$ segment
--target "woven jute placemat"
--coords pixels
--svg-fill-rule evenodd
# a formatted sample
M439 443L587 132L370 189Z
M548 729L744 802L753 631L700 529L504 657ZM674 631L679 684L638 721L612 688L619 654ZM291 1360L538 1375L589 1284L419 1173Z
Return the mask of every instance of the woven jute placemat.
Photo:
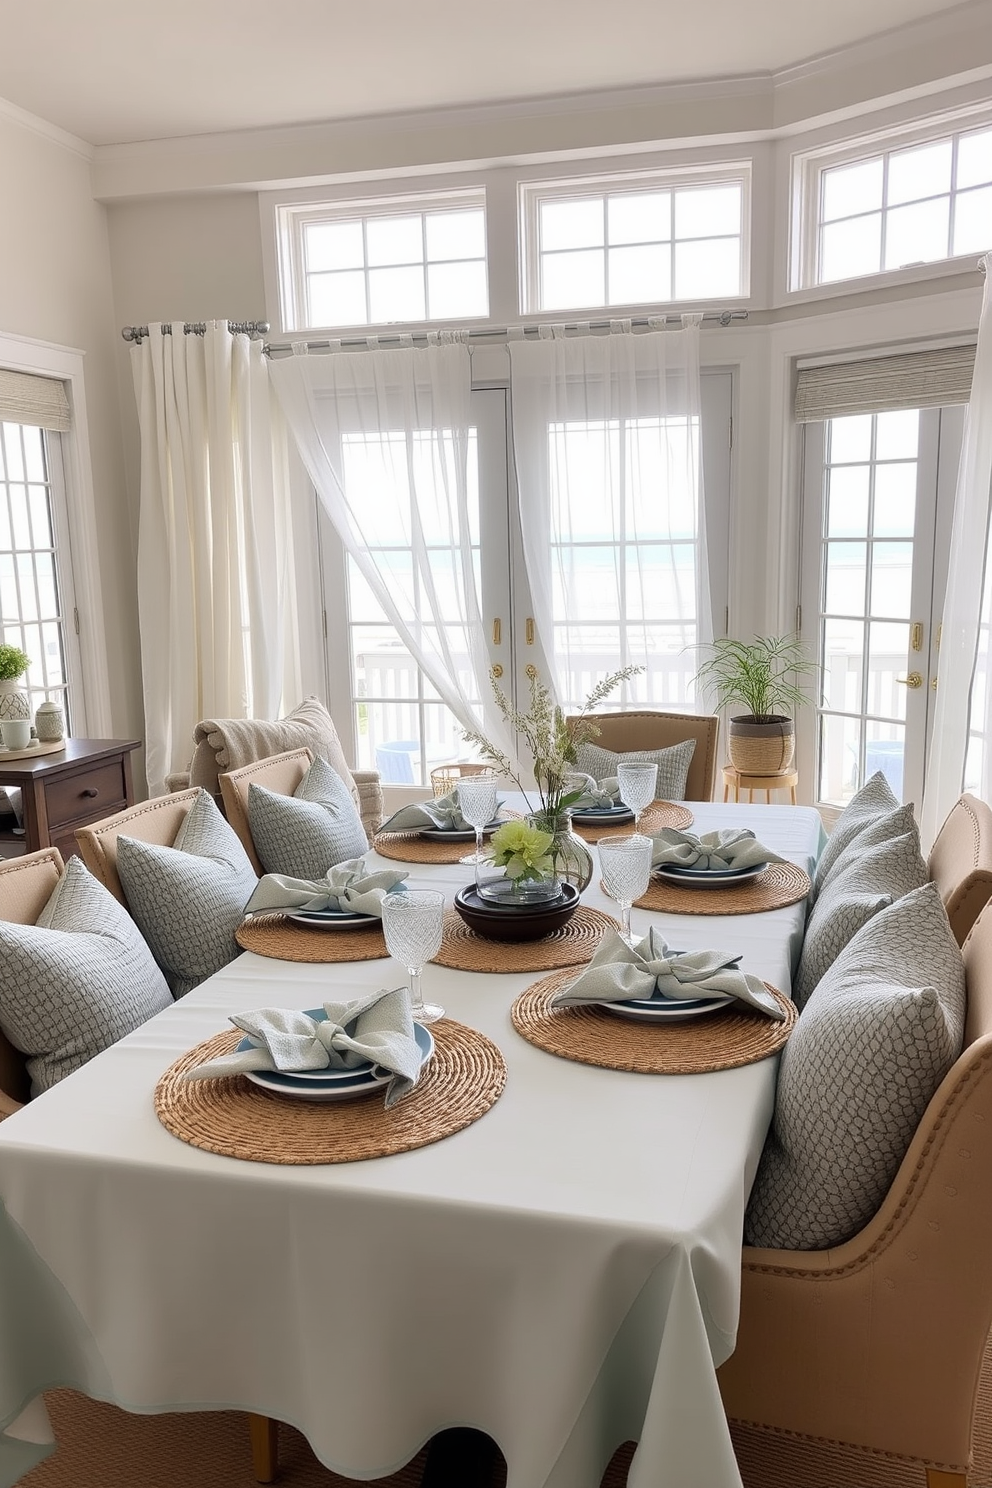
M435 964L462 970L497 973L546 970L582 965L589 962L606 930L618 928L618 922L608 914L580 905L565 925L539 940L520 942L487 939L473 932L453 909L445 909L443 944L433 959Z
M164 1073L155 1089L155 1111L163 1126L182 1141L207 1151L254 1162L301 1165L333 1164L377 1158L433 1144L471 1124L485 1114L502 1094L506 1080L506 1064L498 1047L482 1033L445 1018L432 1026L436 1051L414 1090L393 1108L385 1110L383 1086L366 1096L349 1102L315 1103L269 1093L240 1076L189 1082L182 1080L183 1072L234 1048L242 1036L237 1030L224 1031L187 1052Z
M241 948L272 958L289 961L319 963L347 962L383 958L389 956L380 922L372 927L346 930L328 930L291 921L279 912L254 916L239 926L234 935Z
M646 894L635 901L636 907L671 913L698 915L733 915L762 912L787 906L806 897L811 887L809 875L799 866L787 863L771 864L756 878L738 887L684 888L654 877Z
M606 1068L645 1074L692 1074L731 1068L761 1060L777 1052L786 1043L798 1015L794 1003L766 983L786 1013L784 1022L776 1022L737 1003L713 1013L681 1023L633 1022L595 1006L551 1008L551 998L574 979L574 974L559 972L534 984L518 997L510 1009L513 1025L525 1040L558 1057Z
M421 838L417 833L381 833L374 837L372 846L379 855L391 859L406 862L446 864L459 863L464 856L475 853L474 838L449 843L436 839ZM521 813L504 807L501 814L503 819L519 819Z
M694 819L693 814L686 806L668 802L657 802L642 813L639 831L644 835L655 835L665 828L683 829L691 825ZM634 831L633 821L614 826L598 825L583 822L573 816L572 821L573 830L587 841L595 841L600 839L628 835Z

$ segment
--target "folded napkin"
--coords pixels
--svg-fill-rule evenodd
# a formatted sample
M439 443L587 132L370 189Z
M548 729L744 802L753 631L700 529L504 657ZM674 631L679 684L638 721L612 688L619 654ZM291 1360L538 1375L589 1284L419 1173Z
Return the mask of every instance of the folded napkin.
M379 833L433 829L467 831L473 830L471 824L465 819L460 810L457 789L441 797L402 807L380 826ZM502 803L497 802L497 811Z
M581 790L582 794L572 804L572 810L581 810L589 808L607 809L620 804L618 780L616 776L606 777L598 782L590 775L578 772L567 778L565 783L567 791Z
M653 999L694 1000L719 996L739 1000L777 1021L784 1021L785 1013L760 979L736 969L741 957L718 951L677 952L670 949L657 929L652 927L645 938L631 948L618 933L611 931L604 936L587 968L552 999L552 1006Z
M746 829L733 829L710 832L697 836L671 828L665 828L653 838L652 868L667 865L680 867L717 870L724 869L743 869L783 860L756 840L753 832Z
M416 1085L421 1070L421 1052L415 1040L409 990L403 987L392 990L379 989L356 1001L323 1003L326 1019L318 1021L301 1011L273 1008L232 1015L229 1022L249 1036L253 1048L220 1056L186 1072L185 1080L215 1078L256 1070L273 1070L285 1073L331 1069L359 1068L367 1061L393 1074L386 1091L385 1107L392 1106Z
M260 879L245 908L245 914L270 910L293 909L319 910L327 909L381 916L383 898L409 875L405 872L392 870L368 872L363 857L342 862L329 869L322 879L314 881L300 879L278 874L267 874Z

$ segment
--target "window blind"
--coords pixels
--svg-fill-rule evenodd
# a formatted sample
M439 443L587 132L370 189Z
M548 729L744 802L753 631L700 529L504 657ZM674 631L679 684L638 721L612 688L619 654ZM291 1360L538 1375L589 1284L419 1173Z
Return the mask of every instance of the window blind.
M818 421L837 416L907 408L939 406L969 401L976 347L969 345L940 348L848 362L799 368L794 415L797 422Z
M66 433L71 427L71 414L64 383L56 379L0 369L0 421L12 422Z

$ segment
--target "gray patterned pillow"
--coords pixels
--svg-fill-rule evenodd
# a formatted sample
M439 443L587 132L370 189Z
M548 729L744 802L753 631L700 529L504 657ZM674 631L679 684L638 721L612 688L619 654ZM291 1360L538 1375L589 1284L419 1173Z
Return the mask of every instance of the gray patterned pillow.
M117 869L132 915L145 937L176 998L182 996L241 953L233 934L243 918L244 907L257 885L257 877L237 835L222 816L209 794L202 790L188 813L171 848L122 836L117 838Z
M873 916L895 900L928 881L929 872L920 851L919 831L909 805L885 814L863 829L838 858L808 916L800 962L792 989L796 1005L803 1008L811 992L850 940Z
M320 879L329 868L341 862L363 856L369 845L365 830L347 787L339 775L325 760L317 756L291 798L254 784L249 785L248 822L258 856L266 873L278 873L310 880Z
M72 857L35 926L0 922L0 1026L13 1044L27 1055L33 1095L48 1089L172 1002L168 987L134 921L112 895L86 869L80 858Z
M876 820L880 814L889 812L899 805L883 773L877 771L856 794L841 813L830 834L818 861L810 901L812 903L841 853L864 828Z
M965 983L962 959L936 888L927 883L883 910L859 931L813 992L782 1055L772 1128L762 1154L745 1221L745 1239L751 1245L794 1250L820 1249L841 1243L862 1229L882 1203L930 1099L961 1050L965 1011Z
M687 777L696 741L689 739L676 745L652 751L614 752L588 742L577 746L576 770L591 775L597 781L616 774L620 763L657 763L658 773L655 800L684 800Z

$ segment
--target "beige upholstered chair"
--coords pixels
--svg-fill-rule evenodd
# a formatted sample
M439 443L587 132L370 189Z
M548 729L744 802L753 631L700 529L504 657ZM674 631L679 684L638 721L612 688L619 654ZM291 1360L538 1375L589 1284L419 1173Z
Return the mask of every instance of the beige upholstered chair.
M238 770L224 773L219 776L220 789L228 821L239 837L256 872L261 876L265 871L259 859L251 834L248 817L249 788L251 784L260 785L278 794L291 796L302 781L313 760L310 750L305 748L291 751L247 765Z
M491 764L470 762L456 762L451 764L437 767L431 770L430 774L432 793L435 798L442 797L455 789L462 778L486 773L492 770Z
M601 733L592 741L597 745L615 752L653 750L668 747L691 738L695 739L696 745L688 772L685 795L686 799L707 801L713 798L716 777L719 718L715 715L700 715L652 711L631 711L593 715Z
M92 874L126 907L127 902L116 868L117 838L120 834L158 845L171 846L190 808L199 795L199 787L177 793L153 798L76 831L75 835L83 861Z
M969 794L964 794L958 800L945 821L932 847L928 861L930 875L939 890L958 944L962 945L976 920L992 896L992 811L988 804Z
M63 860L57 849L51 847L0 863L0 919L17 924L34 924L51 895L64 870ZM24 1055L0 1032L0 1119L20 1109L28 1100L30 1087Z
M992 960L992 907L979 916L963 949L967 983L965 1049L934 1095L881 1209L859 1235L827 1251L789 1252L744 1247L741 1312L736 1352L718 1372L728 1418L819 1445L842 1444L926 1468L928 1488L966 1488L974 1404L983 1355L992 1322Z

